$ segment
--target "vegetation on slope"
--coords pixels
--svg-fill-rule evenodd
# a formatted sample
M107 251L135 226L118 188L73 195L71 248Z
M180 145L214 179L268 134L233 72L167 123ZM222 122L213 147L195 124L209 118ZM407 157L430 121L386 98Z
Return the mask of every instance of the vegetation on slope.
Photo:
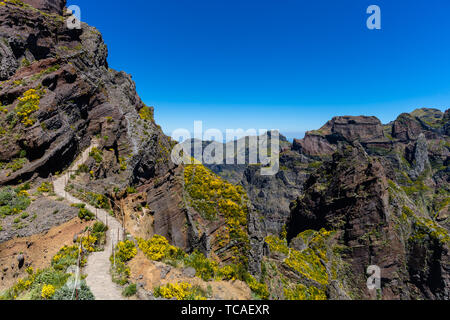
M197 251L190 254L186 253L181 249L171 245L165 237L159 235L155 235L148 240L138 239L138 248L144 253L146 257L153 261L159 261L180 268L185 268L190 267L196 270L196 276L205 281L225 281L240 280L246 282L257 297L262 299L266 299L268 295L267 286L259 282L244 269L241 264L230 264L221 266L217 261L208 258L203 254ZM126 263L132 259L137 253L137 249L135 245L131 240L119 243L115 250L115 255L111 255L111 259L113 274L113 281L123 285L127 284L130 274L130 270ZM174 297L188 300L204 298L204 294L200 293L200 288L178 284L171 284L157 289L155 295L170 299Z
M86 254L101 249L102 240L105 236L106 227L100 222L96 222L92 228L91 233L79 238L76 244L69 246L63 246L52 258L50 267L40 270L35 270L31 267L27 268L28 277L19 280L11 287L0 294L0 300L47 300L51 299L58 300L70 300L73 296L74 291L69 280L74 281L71 268L78 265L82 268L86 263ZM94 297L85 283L82 276L78 293L78 300L94 300Z
M232 260L235 263L241 263L245 269L248 262L249 240L247 230L248 198L244 190L241 186L236 186L224 180L202 165L197 164L195 165L186 165L184 175L185 190L189 196L189 203L205 220L213 221L223 217L226 227L217 235L216 240L220 247L225 247L230 246L233 253Z

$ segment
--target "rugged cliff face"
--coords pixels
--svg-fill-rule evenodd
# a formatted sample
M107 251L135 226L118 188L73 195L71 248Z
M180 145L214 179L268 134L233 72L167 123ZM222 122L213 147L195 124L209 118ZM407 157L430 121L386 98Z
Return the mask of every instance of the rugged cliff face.
M381 268L383 299L449 299L449 239L448 228L449 174L448 165L449 153L448 146L449 138L445 133L446 120L443 114L437 110L420 109L410 114L403 114L387 128L385 137L380 123L369 130L355 131L351 128L341 130L335 152L331 160L327 160L304 184L305 193L293 204L288 226L287 240L292 243L298 234L307 230L334 230L338 232L336 242L346 248L342 257L351 267L353 277L345 276L339 280L346 283L346 292L353 298L368 298L374 295L366 289L365 267L375 264ZM321 130L320 134L325 137L337 132ZM353 118L356 124L361 119Z
M384 125L375 117L335 117L318 130L307 132L304 138L285 145L280 151L280 172L274 177L261 177L255 167L247 166L243 172L241 182L256 210L257 219L249 220L249 236L260 241L253 241L252 250L258 258L254 264L262 263L263 269L255 267L254 271L268 272L274 277L283 277L287 292L276 290L279 285L268 280L274 299L295 293L307 296L326 292L329 297L340 299L353 298L415 299L419 298L442 299L448 297L448 258L449 168L448 110L444 113L434 109L419 109L409 114L403 114L390 124ZM305 240L312 231L326 230L334 233L327 238L326 258L313 268L325 267L323 272L328 274L328 280L320 282L312 273L302 280L297 277L306 269L298 268L295 273L295 264L285 253L288 247L301 253L309 248L315 250L318 244ZM366 288L366 268L370 265L380 266L382 275L382 295ZM233 168L228 166L226 170L211 167L215 172L225 178L237 176L229 173ZM276 241L269 235L281 235ZM295 287L292 283L301 283L304 287ZM266 239L265 246L260 239Z
M182 204L182 170L171 163L169 158L172 144L153 119L153 108L144 105L137 94L134 83L129 75L108 68L106 47L99 32L94 28L82 23L81 29L68 30L63 12L65 1L46 1L42 0L16 1L3 1L0 10L0 104L1 108L0 157L0 185L13 184L31 179L47 178L66 169L81 152L95 141L98 145L85 167L74 173L71 180L71 192L81 187L91 193L108 197L112 208L118 216L124 211L131 212L129 208L121 209L121 201L131 194L125 190L132 185L138 187L142 197L142 205L151 204L143 219L153 223L145 233L160 233L184 249L189 247L187 234L180 231L187 220Z

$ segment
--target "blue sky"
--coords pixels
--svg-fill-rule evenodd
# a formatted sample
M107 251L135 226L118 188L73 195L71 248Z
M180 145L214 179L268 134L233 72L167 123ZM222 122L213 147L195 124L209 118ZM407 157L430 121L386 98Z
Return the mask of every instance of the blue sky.
M194 120L202 120L206 128L278 129L290 137L300 136L303 131L318 128L335 115L375 115L385 124L403 112L409 112L418 107L433 107L445 110L450 106L450 0L339 0L271 0L132 0L128 1L84 0L68 0L68 4L80 5L83 21L98 28L102 33L109 50L109 67L130 73L137 85L138 92L145 103L154 106L156 120L168 134L178 128L193 129ZM381 8L382 30L367 30L366 25L366 8L374 3Z

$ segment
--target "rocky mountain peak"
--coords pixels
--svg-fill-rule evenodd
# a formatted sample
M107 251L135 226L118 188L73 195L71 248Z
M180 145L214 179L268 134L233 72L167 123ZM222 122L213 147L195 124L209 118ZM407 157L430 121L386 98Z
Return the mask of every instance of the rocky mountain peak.
M359 140L361 142L365 142L384 138L382 124L378 118L371 116L338 116L329 121L326 125L319 130L319 132L338 135L349 141Z
M295 139L294 141L293 148L306 154L312 156L332 155L336 150L336 142L340 140L344 140L349 142L358 141L362 143L376 142L385 140L382 123L378 118L371 116L338 116L327 122L323 127L318 130L308 131L302 140Z

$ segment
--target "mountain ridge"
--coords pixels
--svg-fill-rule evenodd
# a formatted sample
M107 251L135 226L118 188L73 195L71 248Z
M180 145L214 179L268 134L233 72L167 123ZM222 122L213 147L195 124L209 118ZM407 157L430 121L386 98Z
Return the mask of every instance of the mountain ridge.
M449 229L450 160L450 111L424 108L399 115L396 120L384 125L374 116L336 116L317 130L308 131L303 139L296 139L291 143L280 136L280 171L272 176L262 176L258 165L194 165L173 164L170 151L178 144L165 134L153 118L154 108L142 103L130 75L110 69L107 62L108 51L100 33L83 22L80 29L68 30L65 24L64 0L5 0L0 2L0 183L0 239L12 241L18 236L35 235L46 223L56 227L76 217L78 211L54 194L51 186L54 178L67 177L64 192L114 216L126 231L129 240L121 245L131 252L117 251L130 259L116 262L124 270L118 281L126 284L139 283L139 279L130 279L128 267L135 267L133 251L139 252L138 258L152 257L150 264L168 272L182 265L183 278L202 278L206 283L216 276L232 285L233 278L260 298L279 299L450 299ZM8 257L1 257L2 281L9 282L27 273ZM368 290L366 269L370 264L381 268L382 291ZM26 211L37 202L42 211L65 207L64 216L40 214L30 217ZM143 285L138 289L159 293L156 286L169 285L164 278L159 284ZM36 246L30 244L20 256L27 261ZM69 170L84 152L87 159L76 168ZM119 271L115 264L110 271L117 278ZM65 240L72 244L73 234Z

